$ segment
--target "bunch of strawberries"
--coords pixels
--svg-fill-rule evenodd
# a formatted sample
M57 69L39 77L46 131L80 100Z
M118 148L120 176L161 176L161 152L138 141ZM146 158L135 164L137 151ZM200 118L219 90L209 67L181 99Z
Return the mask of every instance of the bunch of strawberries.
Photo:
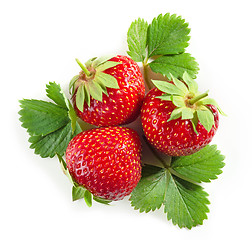
M110 200L119 200L130 194L141 178L141 139L133 129L121 126L132 122L140 115L144 134L147 140L155 149L171 156L180 156L189 155L198 151L211 141L218 127L219 119L217 108L211 99L207 98L207 93L199 94L196 82L185 72L181 81L171 75L170 81L153 80L154 88L148 91L146 95L145 83L138 64L128 57L119 55L108 59L91 59L84 65L77 59L78 63L82 69L79 75L75 76L70 83L70 88L74 108L79 118L86 122L98 127L80 133L71 140L66 150L66 165L73 179L80 185L84 187L94 195L100 198ZM203 120L209 116L212 121L209 126L209 121Z
M173 223L181 227L191 228L203 222L207 218L208 204L207 194L198 183L209 182L222 172L224 156L220 154L215 145L208 146L217 130L219 123L219 113L224 114L214 99L208 97L208 91L201 93L195 80L198 69L198 64L190 54L185 52L190 37L188 25L182 17L167 13L154 18L151 24L140 18L132 23L128 31L127 39L130 57L120 55L116 56L96 57L89 60L84 64L76 58L81 70L69 83L69 91L71 98L67 98L59 85L52 81L47 85L46 94L53 102L25 99L21 100L20 121L29 134L30 148L35 149L35 153L44 158L58 156L62 169L72 183L72 200L84 199L88 206L92 206L92 199L98 202L106 204L112 201L120 200L129 195L132 206L142 212L158 209L163 205L168 220L172 219ZM142 152L143 140L159 163L144 164ZM141 123L136 132L127 125L137 120ZM148 78L148 70L155 74L159 80L155 80ZM142 62L143 68L142 74L138 62ZM89 123L91 127L87 128L81 122ZM160 80L160 73L165 77Z

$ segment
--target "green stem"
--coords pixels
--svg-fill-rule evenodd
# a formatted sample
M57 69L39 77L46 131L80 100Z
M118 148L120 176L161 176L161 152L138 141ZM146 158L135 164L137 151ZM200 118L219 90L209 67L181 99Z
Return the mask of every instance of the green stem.
M149 91L150 90L152 89L152 84L149 79L148 76L148 65L147 61L144 61L143 64L143 73L145 82Z
M171 161L170 158L167 162L159 156L158 152L152 147L144 135L143 138L147 145L150 149L153 154L156 158L163 166L164 168L168 169L170 166Z
M208 92L204 92L206 93L203 93L189 100L189 103L192 105L198 101L208 96Z
M92 75L91 74L83 64L76 58L77 59L75 59L78 64L86 75L88 76Z

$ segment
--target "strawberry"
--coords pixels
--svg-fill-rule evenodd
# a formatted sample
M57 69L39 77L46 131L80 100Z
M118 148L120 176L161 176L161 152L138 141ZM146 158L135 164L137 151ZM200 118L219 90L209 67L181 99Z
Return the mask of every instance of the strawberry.
M140 160L141 154L141 143L138 135L134 130L124 127L102 127L82 132L75 136L70 142L66 150L66 163L70 174L77 183L85 188L98 197L109 200L119 200L130 194L137 184L141 176L141 164Z
M144 81L138 65L130 58L126 56L121 56L117 56L109 59L99 58L101 59L94 58L88 61L84 66L77 60L82 69L79 75L75 76L70 83L69 89L72 89L72 99L75 111L80 118L84 121L97 126L111 126L125 124L129 123L136 119L139 115L145 92Z
M208 93L199 94L196 82L186 73L183 76L183 82L173 77L172 76L173 82L159 81L153 79L153 83L156 87L149 91L144 101L141 111L141 119L144 133L147 139L154 147L162 152L172 156L176 156L189 155L200 150L200 149L209 144L215 134L219 124L219 117L218 110L223 114L216 102L213 99L207 98Z

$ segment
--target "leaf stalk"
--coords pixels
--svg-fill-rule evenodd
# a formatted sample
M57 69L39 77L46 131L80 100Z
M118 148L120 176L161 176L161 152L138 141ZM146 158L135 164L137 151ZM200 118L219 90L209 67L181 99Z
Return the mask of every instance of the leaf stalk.
M147 86L148 90L150 90L154 87L153 86L148 76L148 65L147 61L145 61L141 64L143 64L143 70L144 80Z

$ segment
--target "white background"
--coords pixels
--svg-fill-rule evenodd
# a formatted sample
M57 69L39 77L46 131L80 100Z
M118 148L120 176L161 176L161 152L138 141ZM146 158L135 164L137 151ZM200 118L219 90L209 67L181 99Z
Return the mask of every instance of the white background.
M1 156L0 239L7 239L154 239L219 239L243 236L243 239L251 239L251 176L252 169L251 146L251 87L251 23L251 8L248 1L178 1L135 1L83 1L46 0L40 1L10 0L0 2L0 25L1 35L0 39L1 123ZM63 174L56 158L52 159L43 159L36 155L29 148L28 135L18 122L19 100L23 98L45 99L45 85L52 80L63 85L65 92L70 79L80 71L74 59L78 57L83 62L91 57L109 54L126 54L127 48L126 38L127 30L132 21L139 17L150 21L159 14L167 12L176 13L186 19L191 29L190 46L186 49L199 61L200 71L197 78L202 91L209 89L211 97L216 99L229 117L221 117L219 130L213 141L226 157L223 172L218 179L209 184L203 184L210 197L210 212L203 225L189 230L180 228L167 221L162 209L147 214L134 211L127 199L107 206L95 203L92 208L88 208L83 201L71 202L71 185Z

